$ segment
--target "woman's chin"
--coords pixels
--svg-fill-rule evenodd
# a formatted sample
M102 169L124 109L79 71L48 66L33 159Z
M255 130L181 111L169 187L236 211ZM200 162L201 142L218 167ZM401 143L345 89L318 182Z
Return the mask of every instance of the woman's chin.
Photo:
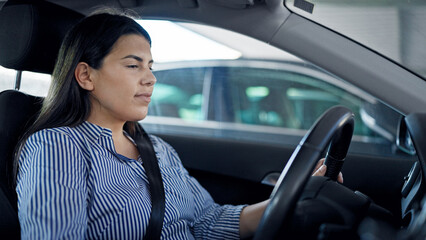
M138 114L132 117L132 119L128 121L140 121L146 118L148 111L143 111Z

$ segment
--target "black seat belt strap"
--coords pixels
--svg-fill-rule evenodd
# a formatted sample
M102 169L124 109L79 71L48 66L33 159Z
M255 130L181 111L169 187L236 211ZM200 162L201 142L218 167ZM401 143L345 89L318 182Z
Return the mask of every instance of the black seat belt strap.
M145 170L149 183L150 190L151 196L151 202L152 206L149 223L148 224L147 231L144 238L146 240L155 240L160 239L163 223L165 211L165 196L163 183L158 163L152 143L148 135L138 123L137 128L140 128L138 132L143 134L136 134L136 138L135 140L140 155L142 159Z

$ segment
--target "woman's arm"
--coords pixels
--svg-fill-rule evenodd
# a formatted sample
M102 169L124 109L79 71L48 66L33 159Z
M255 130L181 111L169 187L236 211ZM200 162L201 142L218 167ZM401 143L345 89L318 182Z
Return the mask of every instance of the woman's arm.
M87 194L86 183L86 168L81 154L77 147L72 143L67 135L49 130L43 130L32 135L27 141L20 157L19 164L19 171L17 179L18 209L18 214L21 226L21 236L24 240L28 238L35 239L56 239L61 238L80 239L84 238L87 226L86 203Z
M179 176L173 176L175 182L183 185L183 190L178 194L185 194L189 202L185 203L184 209L178 209L182 214L186 216L183 220L187 221L189 228L195 239L236 239L240 239L239 224L240 215L242 210L246 205L235 206L231 205L220 205L214 202L207 190L202 187L195 178L189 175L188 171L183 166L176 151L168 144L159 138L151 136L156 152L161 153L159 158L162 163L174 168L177 172Z
M245 207L241 213L240 218L240 237L243 239L252 236L255 232L259 224L261 218L266 207L269 203L269 200L265 200L265 201L251 205Z

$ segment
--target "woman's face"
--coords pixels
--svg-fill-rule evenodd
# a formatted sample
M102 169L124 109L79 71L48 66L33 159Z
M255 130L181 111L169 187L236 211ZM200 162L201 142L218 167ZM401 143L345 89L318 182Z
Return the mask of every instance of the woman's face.
M151 70L153 62L149 43L143 36L135 34L130 34L121 36L114 45L110 53L104 59L101 68L97 69L91 69L90 77L93 82L93 89L91 92L91 97L92 109L91 116L104 121L136 121L144 119L147 114L150 101L156 79Z

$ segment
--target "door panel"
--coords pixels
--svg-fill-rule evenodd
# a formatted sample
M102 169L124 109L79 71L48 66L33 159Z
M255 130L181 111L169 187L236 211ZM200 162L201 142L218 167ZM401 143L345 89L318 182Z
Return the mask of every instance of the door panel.
M188 171L206 188L217 202L223 204L227 203L234 204L254 203L268 198L273 187L261 184L261 180L269 173L281 171L294 150L295 146L275 146L246 142L208 138L158 134L175 148ZM352 189L357 190L369 196L378 204L392 211L395 215L399 216L400 206L400 190L402 186L404 176L408 173L415 158L387 158L375 156L369 156L358 154L348 154L343 170L344 178L344 185Z

